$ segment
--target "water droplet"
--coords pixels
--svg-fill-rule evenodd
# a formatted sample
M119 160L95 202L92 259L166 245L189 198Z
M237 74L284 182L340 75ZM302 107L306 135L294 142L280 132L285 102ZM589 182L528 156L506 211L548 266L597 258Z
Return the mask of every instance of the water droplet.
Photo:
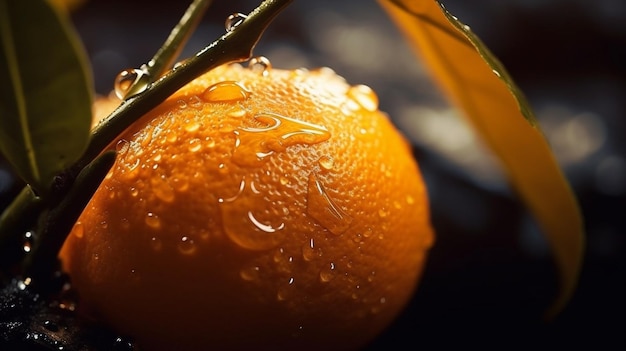
M348 229L353 219L347 214L337 205L336 205L327 192L324 187L312 172L309 176L308 184L307 205L307 213L318 221L332 233L336 235L340 235Z
M294 284L295 281L293 277L288 278L288 283L282 286L278 289L277 297L278 301L285 301L289 299L293 294L295 289Z
M309 242L302 247L302 256L305 261L310 261L314 259L317 255L317 254L314 247L314 240L312 237Z
M231 32L235 30L239 25L241 25L247 17L245 14L239 13L234 13L230 15L226 18L225 24L225 28L227 32Z
M501 74L498 70L494 69L492 71L496 77L500 78L501 76Z
M379 217L384 218L388 216L389 215L389 211L388 211L384 208L382 208L378 210Z
M251 222L259 229L267 233L273 233L280 230L284 229L285 225L284 223L280 223L278 226L274 227L273 226L269 224L265 224L256 219L254 215L251 211L248 211L248 217Z
M49 320L45 320L43 324L44 328L52 332L58 332L59 330L59 328L57 324Z
M190 152L195 152L193 153L200 151L202 147L202 143L201 143L200 139L194 138L189 141L189 144L188 148Z
M335 264L331 261L325 268L320 271L319 276L321 282L325 283L329 282L335 278L338 273L337 273Z
M84 235L84 226L82 222L78 221L77 221L74 226L72 230L72 234L76 237L78 238L82 238Z
M144 219L145 223L145 224L154 229L159 229L161 226L161 221L159 217L155 214L151 212L148 212Z
M187 108L187 102L183 100L177 100L177 102L176 102L179 108L180 109L182 110Z
M137 197L139 193L138 189L134 187L132 187L128 190L130 190L130 193L132 197Z
M195 243L194 240L187 236L183 236L178 244L178 248L179 252L186 255L190 255L194 253L195 253L197 248Z
M129 150L130 144L127 140L123 139L122 139L118 141L116 145L116 151L118 155L122 155L126 153Z
M183 174L174 174L169 178L169 182L173 189L180 192L186 191L189 187L189 184L187 180L187 176Z
M242 180L237 193L233 196L229 198L222 198L218 199L222 215L223 226L226 233L230 240L244 248L256 250L268 249L277 246L284 238L285 222L273 224L266 221L261 217L254 214L252 210L245 208L236 200L241 196L260 196L247 188L244 180Z
M243 109L237 109L227 112L228 116L238 118L242 117L246 115L247 111Z
M165 177L166 176L155 176L150 179L151 189L155 196L161 200L168 203L174 201L175 197L175 193L173 188L170 185Z
M225 102L229 102L242 101L248 98L250 91L241 84L241 83L234 81L224 81L212 85L207 88L202 94L202 98L207 101L212 103Z
M290 182L288 178L283 176L284 177L280 177L280 181L279 179L281 185L288 185Z
M253 266L251 267L245 268L240 271L240 276L243 280L248 281L257 281L259 280L259 276L260 268L257 266Z
M23 251L27 253L30 252L33 244L33 233L30 231L29 231L25 233L23 237Z
M415 202L414 198L410 195L408 195L407 194L406 199L407 204L411 205L415 203Z
M249 62L248 68L254 72L260 74L264 76L267 76L272 67L271 63L269 59L263 56L259 56L251 59Z
M334 161L332 157L328 156L323 156L318 160L319 166L320 164L321 169L326 170L331 170L334 166Z
M272 113L263 113L255 116L256 121L267 124L267 127L257 127L241 128L235 131L236 138L235 149L233 157L233 161L238 164L244 166L256 166L260 161L276 152L284 151L287 147L299 144L306 144L310 145L320 143L329 139L331 135L325 127L284 116Z
M194 132L200 129L200 123L196 121L192 121L188 123L187 123L184 128L187 132Z
M149 77L147 70L139 69L126 69L118 74L115 80L114 88L116 96L122 100L145 91L149 84ZM133 86L136 87L132 91L132 95L129 94Z
M162 242L159 238L155 237L152 237L150 240L150 245L154 251L160 251L162 248Z

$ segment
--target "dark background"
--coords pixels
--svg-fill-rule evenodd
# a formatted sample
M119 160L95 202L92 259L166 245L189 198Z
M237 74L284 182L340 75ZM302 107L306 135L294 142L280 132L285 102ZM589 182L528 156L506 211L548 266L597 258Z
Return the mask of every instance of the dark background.
M543 323L541 316L556 292L556 276L549 251L535 223L507 184L491 154L477 140L432 81L427 68L415 57L382 9L373 1L301 1L296 1L276 19L259 44L254 54L267 56L275 67L288 68L330 66L352 84L365 83L378 92L382 107L410 139L428 185L437 239L420 285L408 308L389 329L375 341L368 350L477 348L502 349L592 348L596 350L625 350L624 295L624 249L626 197L626 82L624 78L626 57L626 2L618 0L443 0L449 10L472 28L501 60L528 97L559 160L578 197L585 220L587 248L579 287L565 311L552 323ZM188 4L184 2L89 0L71 15L91 57L97 92L104 95L112 89L114 77L121 69L136 67L148 60L163 42ZM223 34L225 17L232 12L250 12L258 1L216 1L182 55L189 56ZM0 207L5 205L16 185L6 166L0 162Z

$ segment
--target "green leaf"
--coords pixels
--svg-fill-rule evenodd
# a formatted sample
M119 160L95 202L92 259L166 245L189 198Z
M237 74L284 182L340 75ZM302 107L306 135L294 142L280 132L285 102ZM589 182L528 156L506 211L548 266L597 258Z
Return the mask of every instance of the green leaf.
M565 306L577 284L583 253L584 230L578 204L545 139L535 122L532 111L522 94L501 64L470 29L446 11L438 1L432 0L411 1L407 0L379 0L383 7L409 40L414 50L421 56L448 97L461 109L474 127L499 158L507 171L509 180L535 216L551 245L556 263L560 273L560 293L547 316L554 316Z
M48 193L53 177L72 163L80 156L88 141L91 121L92 90L91 77L87 72L86 57L78 40L67 19L45 0L0 0L0 150L15 169L18 175L40 193Z

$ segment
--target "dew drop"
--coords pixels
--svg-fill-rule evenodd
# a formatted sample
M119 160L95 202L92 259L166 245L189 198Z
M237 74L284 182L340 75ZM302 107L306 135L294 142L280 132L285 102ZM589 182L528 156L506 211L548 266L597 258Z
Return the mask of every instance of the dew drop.
M139 193L138 189L134 187L132 187L128 190L130 190L130 195L133 197L137 197Z
M243 101L249 97L250 91L241 84L241 83L234 81L224 81L217 83L210 86L202 93L202 98L207 101L213 103L224 102L228 102Z
M151 248L155 251L160 251L162 248L162 240L156 237L152 237L150 240L150 244Z
M77 221L74 226L72 230L72 234L76 237L78 238L82 238L84 235L84 226L82 222L78 221Z
M120 99L124 99L140 93L146 90L149 84L149 76L145 70L139 69L126 69L118 74L115 80L114 89L116 96ZM137 87L133 89L133 94L129 95L131 89L134 85Z
M29 231L25 233L23 239L24 239L23 246L23 251L26 253L30 252L33 244L33 233L30 231Z
M239 25L241 25L247 17L245 14L239 13L234 13L230 15L226 18L225 24L225 28L227 32L231 32L235 30Z
M379 103L378 97L374 91L370 87L366 85L355 85L350 88L347 93L348 97L353 99L363 108L368 111L377 111Z
M319 166L320 164L321 169L326 170L331 170L334 166L334 161L332 157L328 156L323 156L318 160Z
M326 283L331 281L336 277L337 273L335 264L331 261L325 268L321 270L319 274L319 278L322 283Z
M122 139L118 141L116 145L116 151L118 155L122 155L126 153L129 150L130 144L127 140L123 139Z
M336 235L340 235L348 229L353 219L347 214L337 205L334 202L327 192L324 187L312 172L309 176L308 184L307 205L307 213L318 221L332 233Z
M202 147L202 143L201 143L200 139L194 138L189 141L189 144L188 148L190 152L195 152L193 153L200 151Z
M187 102L183 100L177 100L177 102L176 102L179 108L180 109L182 110L187 108Z
M185 125L184 129L188 132L194 132L198 131L200 127L200 123L196 121L192 121Z
M237 109L227 112L228 116L238 118L245 116L247 112L243 109Z
M255 120L268 126L258 127L241 128L233 132L236 136L235 150L233 156L233 162L243 166L257 166L259 162L276 152L284 151L287 147L299 144L313 145L328 140L331 136L325 127L273 113L262 113L255 116Z
M257 266L253 266L251 267L245 268L240 271L240 276L243 280L248 281L257 281L259 280L259 276L260 268Z
M271 223L258 216L251 210L241 205L237 200L241 197L260 196L255 194L245 186L245 180L241 181L238 193L229 198L220 198L218 201L220 205L224 230L230 240L244 248L255 250L259 250L268 249L276 246L284 240L285 232L285 222Z
M164 176L155 176L150 179L151 188L156 197L163 201L168 203L173 202L175 198L175 194L174 190L167 181Z
M170 177L170 183L173 189L180 192L186 191L189 187L189 184L185 175L174 175Z
M410 195L408 195L407 194L406 199L407 204L411 205L415 203L415 202L414 198Z
M254 72L263 76L267 76L272 67L271 63L269 59L263 56L259 56L251 59L249 62L248 68Z
M194 240L187 236L183 236L178 244L178 248L179 252L186 255L190 255L194 253L195 253L197 248L195 243Z
M389 215L389 211L385 210L387 209L382 208L378 210L379 217L384 218L388 216Z
M277 298L278 301L285 301L287 300L293 295L295 287L294 286L295 279L291 276L288 280L287 284L286 284L282 286L278 289Z
M148 212L144 219L145 224L154 229L159 229L161 226L161 221L159 217L153 213L152 212Z
M302 256L305 261L309 261L313 260L316 256L316 254L314 246L314 240L312 237L309 242L302 247Z

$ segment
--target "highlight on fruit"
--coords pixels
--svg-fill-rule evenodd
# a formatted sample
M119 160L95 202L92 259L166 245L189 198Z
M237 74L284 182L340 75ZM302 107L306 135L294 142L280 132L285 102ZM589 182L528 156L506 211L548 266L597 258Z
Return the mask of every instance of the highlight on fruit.
M329 67L283 70L272 66L271 59L254 54L254 47L267 26L291 1L266 0L248 14L235 12L225 20L224 34L189 59L177 57L212 1L193 0L156 55L112 78L112 93L106 97L93 98L87 59L63 9L44 0L0 1L0 82L0 117L0 150L25 185L0 215L0 344L12 348L47 347L70 350L145 350L248 349L262 346L273 349L359 349L367 346L401 314L416 290L434 240L426 186L408 141L379 107L378 96L367 86L345 80ZM580 264L582 230L575 201L532 118L532 112L506 71L473 33L435 1L379 1L416 49L430 50L437 45L431 38L455 40L425 56L448 95L473 119L494 126L480 131L504 162L514 185L541 223L553 246L555 261L561 273L561 292L549 314L553 316L563 308L574 288ZM547 201L534 186L536 174L525 169L538 165L547 171L541 176L556 189ZM453 72L442 71L438 63L452 58L460 49L468 59L464 65L448 66ZM494 95L502 99L503 112L481 109ZM515 145L495 135L510 133L513 125L522 145ZM465 75L467 69L485 73L476 82ZM505 123L495 112L513 115ZM35 83L43 79L52 82L48 88ZM479 95L471 91L478 84L484 88ZM520 157L519 148L529 151Z

